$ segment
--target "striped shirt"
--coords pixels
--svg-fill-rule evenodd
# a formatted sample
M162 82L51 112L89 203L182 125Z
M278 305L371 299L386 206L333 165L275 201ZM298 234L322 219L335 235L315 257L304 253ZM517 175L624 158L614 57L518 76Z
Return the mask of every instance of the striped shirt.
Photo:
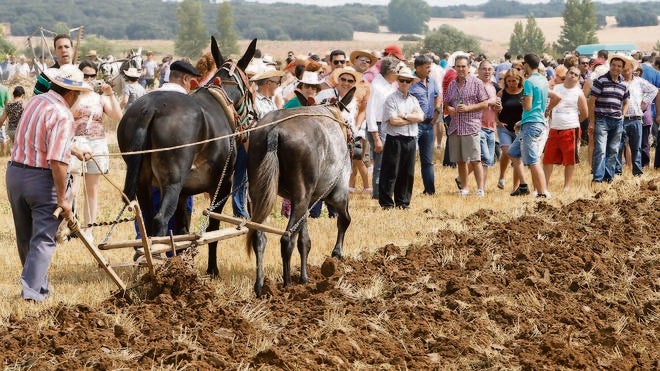
M445 96L445 100L446 104L456 107L460 104L469 105L474 105L489 99L488 93L482 81L471 75L467 75L463 87L459 87L457 79L449 83ZM471 111L473 112L456 113L451 119L447 135L457 134L458 135L471 135L480 132L481 128L482 111Z
M260 119L270 112L278 109L272 98L266 96L257 91L256 96L254 107L258 114L258 118Z
M648 105L652 104L659 90L654 85L640 77L634 76L633 77L632 81L627 82L630 96L628 110L625 114L625 117L633 117L637 116L639 117L643 116L643 112L641 108L641 104L644 103Z
M68 104L62 96L50 90L43 94L33 96L27 103L17 128L14 146L11 153L11 161L41 168L49 168L49 162L53 160L68 164L71 156L71 145L74 134L74 120Z
M627 85L620 74L617 81L612 80L610 73L608 72L594 80L592 89L591 90L591 96L596 97L594 112L596 116L603 116L615 118L623 118L622 108L624 101L629 99L629 93Z

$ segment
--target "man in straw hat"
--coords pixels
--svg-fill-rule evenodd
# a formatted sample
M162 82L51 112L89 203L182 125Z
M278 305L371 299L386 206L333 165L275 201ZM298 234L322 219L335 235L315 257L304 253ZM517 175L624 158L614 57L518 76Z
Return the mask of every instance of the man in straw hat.
M385 101L383 113L383 130L386 135L379 184L379 205L384 209L391 209L395 207L408 210L411 200L414 178L414 169L416 149L416 140L418 133L418 122L424 121L424 114L417 99L409 93L410 87L416 78L410 69L401 62L397 67L396 72L398 83L398 89L388 96Z
M595 145L592 162L592 181L597 183L606 182L611 182L615 176L616 158L621 140L623 128L623 115L628 111L629 89L621 73L625 68L629 68L630 61L624 55L614 54L609 57L609 71L594 80L588 102L589 112L589 132L593 136Z
M13 216L19 255L23 267L21 277L22 290L21 298L42 303L50 294L50 287L47 277L47 272L52 255L56 247L55 236L59 223L52 215L58 206L62 209L61 216L65 218L73 218L72 205L69 199L69 176L67 172L72 150L71 144L74 134L74 119L70 109L77 99L81 91L91 91L91 86L84 82L83 73L73 65L64 65L59 69L51 68L45 72L51 84L50 90L43 94L33 96L28 102L17 128L16 139L6 174L7 193ZM89 154L84 155L76 151L74 154L81 159L89 159Z

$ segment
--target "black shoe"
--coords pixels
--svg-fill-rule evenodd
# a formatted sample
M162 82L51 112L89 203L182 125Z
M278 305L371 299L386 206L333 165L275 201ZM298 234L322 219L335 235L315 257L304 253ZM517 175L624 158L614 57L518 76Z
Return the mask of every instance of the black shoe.
M459 190L463 189L462 188L460 180L457 176L455 179L455 182Z
M524 186L521 185L509 195L514 196L518 196L529 195L530 193L529 189L526 185Z

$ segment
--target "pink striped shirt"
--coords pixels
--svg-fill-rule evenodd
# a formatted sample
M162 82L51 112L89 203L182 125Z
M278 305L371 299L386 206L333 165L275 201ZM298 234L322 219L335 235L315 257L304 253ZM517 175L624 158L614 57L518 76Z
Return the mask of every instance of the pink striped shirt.
M74 122L70 107L63 97L51 90L46 93L34 96L28 101L18 125L15 142L11 155L11 161L41 168L49 168L49 161L54 160L68 164L71 156L71 145L74 134Z
M467 75L463 86L459 88L458 79L450 82L444 97L445 103L453 107L457 107L461 103L465 105L473 105L490 99L482 81L471 75ZM455 133L458 135L469 135L477 133L481 130L482 111L471 111L473 112L456 113L451 119L447 135L451 135Z

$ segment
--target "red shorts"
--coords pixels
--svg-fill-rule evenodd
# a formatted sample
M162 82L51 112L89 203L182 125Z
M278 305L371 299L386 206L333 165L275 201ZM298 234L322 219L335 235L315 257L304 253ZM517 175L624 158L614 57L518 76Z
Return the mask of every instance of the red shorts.
M577 128L562 130L550 129L544 152L543 164L563 165L565 166L579 164L579 147L581 135L581 128Z

